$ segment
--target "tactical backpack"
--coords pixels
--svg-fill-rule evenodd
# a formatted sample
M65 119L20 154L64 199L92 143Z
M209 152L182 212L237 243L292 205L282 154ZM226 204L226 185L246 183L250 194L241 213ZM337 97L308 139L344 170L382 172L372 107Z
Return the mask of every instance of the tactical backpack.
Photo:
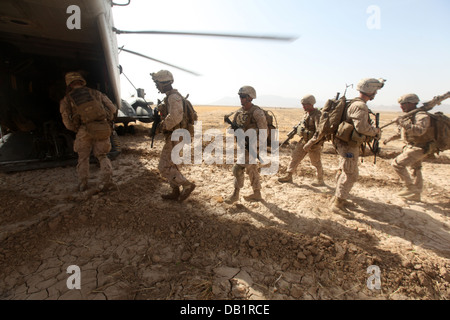
M441 112L437 112L433 114L428 113L431 119L431 126L435 128L435 140L436 146L438 150L437 152L448 150L450 149L450 118L446 116Z
M277 129L276 124L276 120L275 116L272 111L268 111L261 108L264 112L266 119L268 128L267 135L267 146L270 147L271 147L271 135L272 131L270 130L274 130ZM274 121L275 118L275 123Z
M192 136L194 133L194 122L198 120L198 116L191 102L188 100L189 94L184 98L183 96L183 115L182 126L183 128L188 130Z
M266 119L268 129L267 132L267 146L270 147L271 145L271 134L273 128L273 130L277 129L276 124L276 118L273 112L272 111L268 111L258 106L255 106L263 111ZM253 119L253 113L256 109L252 112L251 116Z
M345 96L344 96L339 99L329 99L321 110L321 115L317 129L316 127L317 136L316 141L318 142L323 139L330 140L334 134L335 135L340 124L343 120L344 114L347 108L353 100L347 100Z

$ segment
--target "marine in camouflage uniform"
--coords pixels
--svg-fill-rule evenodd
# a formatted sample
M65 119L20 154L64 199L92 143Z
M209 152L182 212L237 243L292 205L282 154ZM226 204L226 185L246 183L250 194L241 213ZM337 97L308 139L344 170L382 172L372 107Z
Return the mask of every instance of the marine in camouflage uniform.
M360 93L359 97L352 100L344 114L344 121L348 124L352 134L347 141L341 140L337 134L334 138L333 141L340 158L339 171L337 177L337 182L334 199L332 205L331 210L336 213L346 216L351 216L346 207L348 204L348 198L351 190L358 178L359 174L358 164L360 148L362 144L370 137L381 137L381 130L375 127L370 123L369 114L369 110L366 103L374 99L378 90L382 88L384 84L384 80L369 78L361 80L358 84L357 89Z
M65 77L67 88L67 94L60 102L60 111L64 125L68 129L77 133L74 143L74 151L78 153L77 173L79 181L79 190L84 191L88 188L89 168L89 160L92 151L99 162L100 166L100 190L106 190L113 186L112 175L112 165L110 160L107 155L111 149L111 145L110 138L99 139L90 132L87 128L88 124L83 122L74 105L73 99L71 99L70 94L74 89L85 87L86 82L82 75L76 72L68 72ZM103 121L112 122L117 111L116 107L106 95L94 89L87 88L91 96L102 104L106 112L106 116ZM112 133L112 125L110 133Z
M297 133L301 138L292 153L291 160L287 169L287 173L285 176L278 179L279 182L292 182L293 178L292 179L293 174L305 156L308 154L312 165L316 168L317 174L316 181L312 184L315 186L325 186L323 178L323 168L321 160L321 154L324 141L315 144L308 150L304 149L305 144L314 136L320 120L321 112L313 106L316 102L314 95L308 95L302 98L301 102L306 113L302 122L302 125L297 128Z
M185 178L179 170L178 166L172 161L171 154L174 147L180 142L171 140L171 136L173 131L180 128L184 117L183 104L183 99L178 90L172 88L173 76L168 70L162 70L151 74L153 81L160 92L166 94L163 107L160 111L162 120L159 126L159 131L163 133L165 137L165 143L161 152L158 168L162 177L167 179L172 189L171 193L162 195L162 198L168 200L175 200L182 201L189 197L196 185Z
M406 186L397 195L409 200L420 201L423 189L422 162L427 156L435 151L434 144L434 129L431 125L431 120L429 115L424 111L419 111L410 118L402 120L398 117L397 122L399 130L398 134L382 142L385 144L390 141L402 138L406 143L401 154L392 161L392 166L404 184ZM406 113L416 109L420 99L416 94L406 94L399 98L398 101L401 107L402 111ZM412 174L408 173L408 167L411 168Z
M256 92L254 88L249 86L240 87L239 94L242 108L237 111L234 116L233 121L240 128L245 132L251 129L255 129L258 141L260 137L259 133L261 131L263 139L268 133L268 126L265 114L263 110L257 106L255 106L252 102L256 97ZM259 169L257 163L251 164L249 151L246 148L245 153L245 164L236 164L233 166L234 184L234 193L224 202L231 204L239 200L240 189L244 187L244 173L247 172L254 193L243 198L247 201L259 201L263 200L261 193L261 186Z

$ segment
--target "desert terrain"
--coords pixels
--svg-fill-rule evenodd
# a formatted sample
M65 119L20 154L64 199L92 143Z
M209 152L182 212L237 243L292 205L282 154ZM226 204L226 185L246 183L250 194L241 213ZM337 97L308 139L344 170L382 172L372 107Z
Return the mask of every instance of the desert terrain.
M181 172L198 186L185 202L163 201L160 195L170 191L169 186L159 175L157 167L163 141L160 135L155 140L154 147L150 148L149 125L137 123L134 135L118 136L122 152L113 162L115 188L108 192L96 193L92 191L98 179L98 166L91 164L90 190L84 193L76 192L77 179L74 166L22 172L0 174L0 300L274 300L396 300L401 299L450 300L450 151L424 161L423 168L425 187L421 202L405 201L395 195L402 187L389 162L400 153L403 143L397 140L383 147L375 162L369 151L361 158L359 179L352 191L350 211L355 215L352 220L330 212L330 203L334 192L338 158L331 143L325 143L322 157L326 187L312 187L315 171L306 157L297 170L293 183L281 184L276 179L286 171L292 149L300 137L296 136L280 152L280 169L278 175L262 176L263 202L249 203L242 196L251 193L248 176L239 202L229 206L223 200L233 192L232 164L197 164L180 166ZM204 130L215 128L226 132L223 115L239 108L196 106ZM276 115L280 141L303 117L303 109L268 108ZM81 269L81 289L68 290L67 281L70 275L67 270L73 264ZM375 279L368 269L371 265L379 268L379 288L369 288L368 283ZM398 113L381 113L381 126L396 117ZM383 132L383 139L393 135L396 126L389 126Z

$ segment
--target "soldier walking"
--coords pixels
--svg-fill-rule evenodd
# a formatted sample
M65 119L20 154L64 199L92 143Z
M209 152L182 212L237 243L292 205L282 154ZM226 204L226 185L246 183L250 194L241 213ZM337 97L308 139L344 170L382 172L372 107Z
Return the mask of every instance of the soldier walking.
M259 107L252 103L253 99L256 99L256 92L254 88L250 86L242 86L238 93L242 107L234 114L233 123L239 128L246 132L249 130L255 130L256 134L257 140L267 137L268 125L264 111ZM260 175L257 163L252 164L250 158L249 145L247 144L245 152L245 164L236 164L233 166L234 184L234 191L232 195L224 201L229 204L231 204L239 200L240 189L244 187L244 171L248 174L253 192L253 194L243 197L247 201L259 201L263 200L261 193ZM260 136L260 132L263 134Z
M89 162L91 151L98 160L100 164L101 177L99 187L100 190L107 190L113 186L112 177L112 165L107 155L111 149L110 137L112 133L112 121L117 111L116 107L106 95L97 90L86 87L86 81L80 73L76 72L70 72L65 75L65 80L67 87L67 93L64 98L60 101L60 111L63 122L67 129L76 132L76 138L74 142L74 151L78 153L77 173L79 181L78 191L84 191L88 189L89 167Z
M397 122L399 129L399 133L382 142L385 144L390 141L402 138L406 143L401 154L393 160L392 165L395 171L403 182L404 187L397 195L408 200L417 201L421 201L421 194L423 190L422 163L425 158L430 154L436 151L433 143L435 139L434 133L434 129L431 124L430 116L424 111L419 111L411 117L403 120L397 117ZM417 108L420 98L415 94L407 94L400 97L398 101L403 112L407 113ZM408 172L407 167L411 168L412 174Z
M171 140L172 132L178 129L188 129L183 127L182 123L185 117L183 105L183 98L176 88L171 87L174 80L172 73L166 70L161 70L156 73L151 73L152 78L158 90L166 95L163 106L160 110L162 120L157 129L165 135L165 143L161 152L158 168L162 177L167 179L172 190L169 194L162 195L162 198L168 200L175 200L182 201L188 198L197 185L187 180L182 174L172 160L171 156L172 150L179 142Z
M369 110L366 103L373 100L378 92L384 85L384 80L380 79L368 78L360 81L357 86L357 89L360 93L359 97L352 100L344 112L344 119L343 124L349 128L344 131L351 132L348 139L341 140L346 134L339 136L338 134L334 136L333 142L340 157L340 161L339 172L337 176L337 182L334 199L331 210L336 213L346 216L351 216L347 209L349 195L351 190L359 175L358 165L360 146L370 137L381 137L381 130L375 127L370 123L369 114Z
M293 181L293 174L305 156L308 154L312 165L316 168L317 174L315 182L311 185L318 186L324 186L323 169L321 159L321 153L324 141L314 144L308 151L304 149L305 144L314 136L320 120L321 113L318 109L314 107L316 100L313 95L307 95L301 99L301 103L306 113L301 125L297 129L297 133L301 138L292 153L291 160L287 169L287 174L283 177L279 178L278 181L284 183Z

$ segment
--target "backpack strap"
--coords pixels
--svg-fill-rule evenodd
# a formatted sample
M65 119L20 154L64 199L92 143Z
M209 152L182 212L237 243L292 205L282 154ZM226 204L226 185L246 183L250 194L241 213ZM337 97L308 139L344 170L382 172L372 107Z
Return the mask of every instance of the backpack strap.
M249 116L245 124L245 126L246 128L252 124L256 124L256 121L254 117L254 112L259 109L261 109L260 107L256 105L252 105L252 107L246 112L250 115Z

